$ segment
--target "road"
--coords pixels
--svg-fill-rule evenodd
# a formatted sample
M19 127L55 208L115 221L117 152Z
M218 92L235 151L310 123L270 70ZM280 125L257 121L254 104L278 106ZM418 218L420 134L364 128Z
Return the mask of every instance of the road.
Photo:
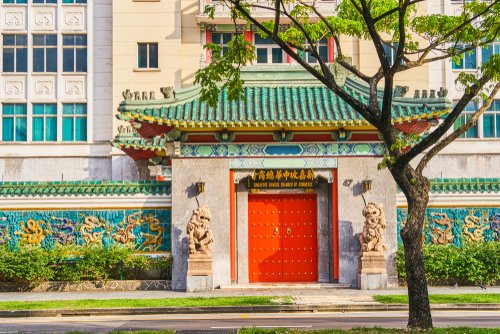
M94 333L104 333L115 330L164 329L191 330L217 330L228 333L232 329L244 327L259 327L264 328L283 327L299 329L349 328L362 326L369 327L377 326L391 328L402 328L406 326L407 312L357 312L355 313L279 313L257 314L219 314L147 315L113 316L39 318L0 318L0 333L63 333L69 331L78 331ZM434 311L433 316L435 327L467 326L472 327L500 327L500 311Z

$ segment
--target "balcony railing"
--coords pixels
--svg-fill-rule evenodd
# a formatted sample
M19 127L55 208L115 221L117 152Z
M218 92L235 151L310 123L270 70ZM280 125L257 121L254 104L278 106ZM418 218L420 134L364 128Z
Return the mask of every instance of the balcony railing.
M217 0L200 0L200 16L206 16L202 13L204 13L206 6L215 6L215 17L230 17L230 7L226 6L223 1ZM334 15L337 5L337 0L315 0L316 5L315 5L319 12L326 16L330 15ZM261 8L253 8L252 13L255 17L274 17L274 11ZM268 7L273 7L273 1L269 0L256 0L252 2L254 2L257 4ZM285 5L288 12L293 8L293 4L287 3ZM312 4L315 1L311 1Z

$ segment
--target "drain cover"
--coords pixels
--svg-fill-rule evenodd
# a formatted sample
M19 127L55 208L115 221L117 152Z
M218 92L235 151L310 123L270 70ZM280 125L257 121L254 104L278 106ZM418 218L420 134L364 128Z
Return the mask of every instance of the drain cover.
M178 330L177 329L176 334L233 334L237 333L237 329L215 329L213 330Z

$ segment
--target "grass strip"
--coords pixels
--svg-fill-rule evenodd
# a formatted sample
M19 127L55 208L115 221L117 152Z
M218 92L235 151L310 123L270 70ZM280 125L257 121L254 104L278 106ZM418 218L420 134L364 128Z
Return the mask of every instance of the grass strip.
M271 329L245 328L238 331L238 334L302 334L300 333L309 334L413 334L411 333L418 334L424 333L421 331L411 331L404 329L388 329L375 327L373 328L361 328L356 328L348 330L337 329L319 330L300 330L283 328ZM496 334L500 333L500 328L480 328L458 327L452 328L436 328L423 332L426 334ZM161 330L157 331L153 330L142 330L140 331L113 331L109 334L174 334L176 331L168 330ZM71 332L67 334L89 334L91 333L79 332Z
M348 330L337 329L319 330L292 330L284 328L274 329L267 329L247 328L239 330L237 334L297 334L301 333L314 334L401 334L421 333L430 334L496 334L500 333L500 328L473 328L465 327L443 328L435 328L431 330L423 332L421 331L412 331L405 329L389 329L376 327L370 328L361 327L359 328L355 328Z
M429 295L429 300L431 304L451 304L474 303L500 303L500 294L479 293L477 294L433 294ZM373 297L375 301L386 304L408 304L408 295L374 295Z
M242 297L216 297L204 298L200 297L178 298L148 299L121 299L99 300L90 299L84 300L46 301L0 302L0 310L28 310L51 309L78 309L101 308L133 308L156 307L200 307L205 306L209 307L218 306L249 306L272 305L284 305L293 304L291 297L255 296L244 296Z

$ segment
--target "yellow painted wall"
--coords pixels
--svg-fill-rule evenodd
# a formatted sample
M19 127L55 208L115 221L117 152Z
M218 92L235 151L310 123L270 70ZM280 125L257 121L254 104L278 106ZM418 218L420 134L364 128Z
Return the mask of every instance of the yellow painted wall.
M113 105L117 107L123 99L122 92L127 89L133 91L155 91L157 99L161 97L160 87L173 86L177 89L181 87L192 83L195 71L199 68L202 47L200 39L201 34L195 18L198 11L199 0L174 0L144 1L133 0L121 1L113 1ZM158 70L148 70L138 69L138 42L158 42Z

